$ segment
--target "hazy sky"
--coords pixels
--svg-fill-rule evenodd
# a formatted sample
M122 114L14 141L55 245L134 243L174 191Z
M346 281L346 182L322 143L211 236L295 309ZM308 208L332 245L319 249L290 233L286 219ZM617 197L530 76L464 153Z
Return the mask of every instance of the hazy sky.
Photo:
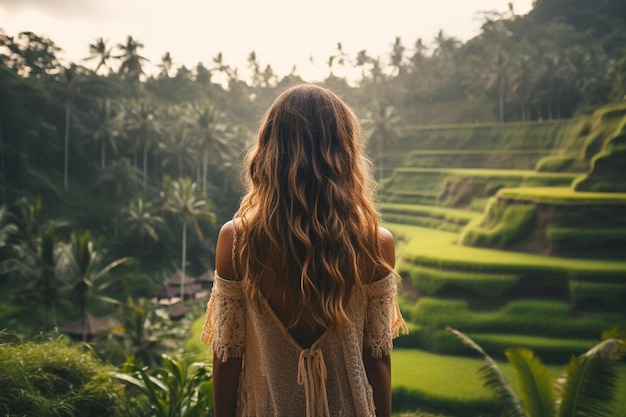
M282 76L288 74L295 64L298 72L306 81L318 80L328 75L327 58L335 53L338 41L342 43L343 49L352 58L362 49L386 63L396 36L400 37L409 55L416 40L420 37L428 46L441 28L445 34L465 41L478 34L481 23L481 12L492 11L506 12L511 1L517 14L527 14L531 7L532 0L317 0L311 1L295 0L5 0L0 0L0 26L9 35L15 35L21 31L29 31L48 36L64 51L60 57L65 61L79 62L88 55L88 45L101 36L112 46L123 43L129 34L144 44L143 54L156 66L165 52L170 52L176 68L183 64L190 68L201 62L208 67L212 67L212 58L222 51L225 63L239 68L241 76L248 74L247 57L254 50L261 65L271 64L275 72Z

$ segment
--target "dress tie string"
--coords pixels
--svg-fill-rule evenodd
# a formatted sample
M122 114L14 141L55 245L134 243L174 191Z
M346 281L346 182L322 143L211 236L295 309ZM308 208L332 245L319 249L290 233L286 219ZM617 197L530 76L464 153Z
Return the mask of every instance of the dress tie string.
M302 350L299 357L297 378L298 384L304 387L306 402L306 417L330 417L330 413L326 391L326 387L327 371L322 352L319 348L313 347L314 348Z

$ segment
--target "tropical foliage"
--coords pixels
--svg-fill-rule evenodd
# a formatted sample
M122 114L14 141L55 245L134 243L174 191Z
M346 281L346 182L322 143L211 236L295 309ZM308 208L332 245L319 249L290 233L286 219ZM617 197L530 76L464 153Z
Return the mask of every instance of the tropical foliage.
M625 352L624 340L617 338L608 338L597 344L582 355L572 357L566 367L562 376L555 381L541 361L531 350L522 348L506 349L506 355L513 368L518 388L517 392L504 375L494 360L472 339L455 329L449 328L447 330L460 339L463 343L479 353L483 358L483 364L479 370L485 386L493 392L501 408L501 415L507 417L554 417L615 416L614 411L611 407L616 390L620 361Z

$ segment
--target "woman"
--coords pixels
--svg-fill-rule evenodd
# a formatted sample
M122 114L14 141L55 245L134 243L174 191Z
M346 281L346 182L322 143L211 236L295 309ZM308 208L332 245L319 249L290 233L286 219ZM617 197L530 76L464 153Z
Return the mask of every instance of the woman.
M362 139L357 119L348 106L329 90L313 85L301 85L289 89L278 97L266 114L255 145L248 155L246 167L247 192L234 219L220 229L216 253L216 276L201 341L213 347L213 377L215 416L283 416L288 417L389 416L391 412L390 361L391 340L405 327L397 306L394 268L395 254L393 237L389 231L379 226L377 213L373 206L372 185L369 163L362 153Z

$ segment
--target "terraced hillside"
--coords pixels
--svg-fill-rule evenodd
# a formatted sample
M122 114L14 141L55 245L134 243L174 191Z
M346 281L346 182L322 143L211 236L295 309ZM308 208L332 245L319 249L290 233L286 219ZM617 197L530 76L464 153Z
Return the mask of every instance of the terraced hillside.
M467 333L497 356L507 347L522 346L533 348L545 361L564 362L574 353L582 353L600 338L602 331L618 326L626 330L626 105L599 110L592 115L559 121L495 125L475 125L404 128L403 137L394 150L385 155L385 176L381 186L384 220L398 238L399 272L404 278L401 308L413 327L411 335L398 341L399 346L455 354L467 351L443 330L449 325Z

